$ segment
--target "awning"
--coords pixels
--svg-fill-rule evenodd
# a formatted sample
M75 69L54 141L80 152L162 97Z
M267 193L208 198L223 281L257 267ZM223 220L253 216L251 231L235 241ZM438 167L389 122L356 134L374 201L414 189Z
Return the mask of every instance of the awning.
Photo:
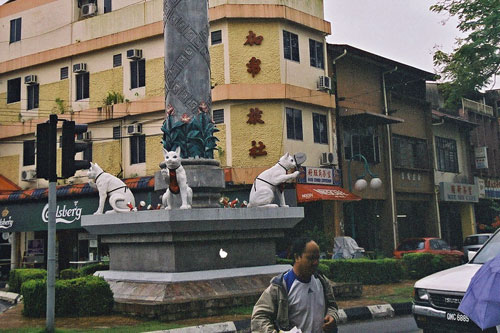
M296 187L297 196L297 200L299 203L323 200L350 201L357 201L361 200L361 197L355 195L340 187L335 186L323 185L317 185L297 184Z
M350 108L340 108L339 114L344 124L348 124L352 126L356 126L361 127L381 125L399 123L405 122L403 119L378 113L372 112L366 110L362 110Z

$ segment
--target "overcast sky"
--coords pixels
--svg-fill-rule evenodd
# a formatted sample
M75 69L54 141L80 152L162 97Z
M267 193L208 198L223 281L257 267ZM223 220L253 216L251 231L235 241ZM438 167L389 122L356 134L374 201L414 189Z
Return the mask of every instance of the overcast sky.
M438 0L324 0L325 8L325 17L332 25L332 34L327 39L328 43L347 44L390 59L434 73L432 56L436 46L448 52L453 50L455 39L460 34L456 28L456 20L452 19L448 20L448 16L444 14L436 14L428 8Z

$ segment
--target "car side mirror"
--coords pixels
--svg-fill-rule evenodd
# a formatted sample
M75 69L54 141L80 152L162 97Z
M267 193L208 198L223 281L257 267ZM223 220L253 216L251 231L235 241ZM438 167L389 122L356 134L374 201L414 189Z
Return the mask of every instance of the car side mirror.
M473 258L477 253L476 251L468 251L468 261L471 261Z

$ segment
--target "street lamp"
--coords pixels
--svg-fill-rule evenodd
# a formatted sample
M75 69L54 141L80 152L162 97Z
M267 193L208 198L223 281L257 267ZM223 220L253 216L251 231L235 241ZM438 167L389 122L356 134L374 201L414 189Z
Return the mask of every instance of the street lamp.
M359 176L354 185L354 190L361 192L365 190L368 186L368 183L365 179L367 172L372 178L369 185L371 188L376 190L382 187L382 181L377 175L372 173L369 167L369 164L365 156L361 154L356 154L349 160L348 167L348 177L349 191L352 192L351 164L352 160L358 159L364 162L364 170L363 174ZM351 203L351 218L352 238L355 238L355 232L354 209L354 205L355 204Z

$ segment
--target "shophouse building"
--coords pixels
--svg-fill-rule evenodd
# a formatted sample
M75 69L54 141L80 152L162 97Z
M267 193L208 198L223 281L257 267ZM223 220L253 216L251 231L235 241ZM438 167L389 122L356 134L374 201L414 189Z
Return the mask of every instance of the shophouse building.
M435 185L438 193L439 215L441 237L453 247L461 249L465 237L476 232L476 224L475 207L479 201L479 188L478 179L473 176L471 161L473 161L474 151L471 146L471 133L476 128L477 124L464 118L458 110L451 110L444 108L444 103L442 97L439 93L438 84L434 82L427 82L427 99L431 104L432 109L434 172Z
M339 130L339 162L342 172L344 189L353 189L353 193L362 197L361 201L344 205L342 225L345 234L354 237L359 245L369 250L378 250L390 255L399 241L406 238L424 236L439 236L437 196L434 186L432 143L432 115L430 105L425 99L425 81L434 80L434 74L346 45L328 45L328 53L331 72L335 86L334 92L337 102L337 123ZM354 188L354 181L363 176L369 182L375 175L382 180L382 187L375 189L368 187L362 193Z
M90 144L83 157L99 164L104 170L126 180L136 195L136 202L142 200L154 206L159 202L159 193L153 191L154 175L163 159L161 126L165 116L164 75L163 0L53 0L23 1L17 0L0 6L0 23L5 29L0 30L0 174L20 188L0 195L1 231L12 239L12 266L40 264L46 254L44 209L47 202L47 182L35 176L36 125L55 113L60 118L88 124L88 132L81 138ZM213 120L217 124L219 141L215 156L225 170L227 186L226 195L231 199L245 200L255 177L263 170L275 164L284 153L306 152L307 160L303 165L318 179L309 181L340 185L334 166L336 153L335 99L330 90L325 36L331 33L330 23L324 20L322 0L296 2L291 0L251 1L210 0L209 4L212 101ZM101 259L106 250L80 227L79 217L97 210L97 192L88 186L85 171L80 171L70 179L58 181L58 223L59 268L67 268L70 261L92 261ZM333 227L333 216L339 219L340 205L329 202L309 209Z

